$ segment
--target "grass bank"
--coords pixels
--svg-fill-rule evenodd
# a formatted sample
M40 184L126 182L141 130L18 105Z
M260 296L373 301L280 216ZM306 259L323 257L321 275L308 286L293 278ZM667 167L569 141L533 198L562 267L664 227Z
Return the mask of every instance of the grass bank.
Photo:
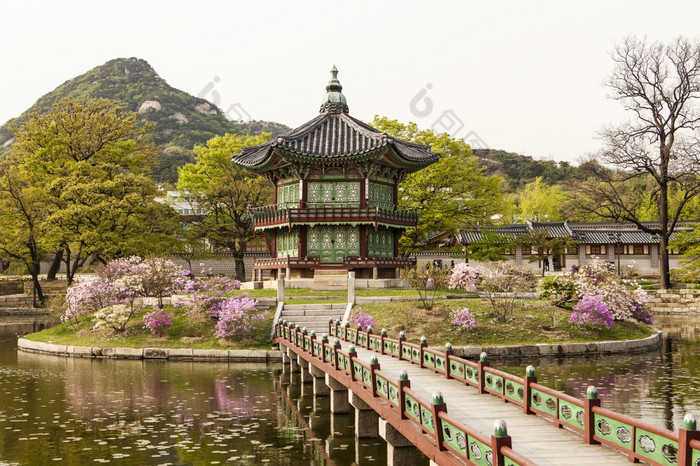
M160 335L155 336L147 329L143 328L143 315L153 309L145 308L143 312L137 312L128 323L125 330L121 332L115 332L111 330L93 330L92 315L81 316L77 322L65 322L40 332L24 336L30 340L59 344L98 347L135 347L210 349L262 349L269 350L271 346L267 339L275 312L269 312L264 320L260 321L246 339L218 339L214 337L214 320L195 324L187 320L182 309L168 307L175 315L172 326L165 327Z
M432 311L426 311L416 302L403 302L363 305L362 310L375 318L377 329L386 328L390 337L397 337L400 331L404 330L408 341L419 343L421 336L426 335L429 345L436 346L449 342L456 346L489 346L546 343L573 343L598 341L640 339L650 336L653 331L651 327L632 321L618 322L611 328L607 329L601 326L577 325L570 323L569 318L571 312L537 300L522 300L517 302L512 318L504 322L498 321L487 299L461 299L438 300ZM477 327L467 331L460 329L451 323L449 312L454 309L466 308L476 317Z

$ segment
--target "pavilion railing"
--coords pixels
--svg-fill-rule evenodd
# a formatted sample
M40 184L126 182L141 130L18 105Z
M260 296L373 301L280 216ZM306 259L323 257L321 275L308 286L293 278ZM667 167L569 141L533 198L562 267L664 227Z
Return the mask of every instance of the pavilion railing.
M376 224L382 223L405 226L414 226L417 222L420 215L417 211L379 206L373 206L361 207L357 205L342 205L310 204L302 208L295 204L290 206L286 205L274 205L251 208L250 213L257 228L282 224L307 223L316 223L320 220L327 222L346 222Z

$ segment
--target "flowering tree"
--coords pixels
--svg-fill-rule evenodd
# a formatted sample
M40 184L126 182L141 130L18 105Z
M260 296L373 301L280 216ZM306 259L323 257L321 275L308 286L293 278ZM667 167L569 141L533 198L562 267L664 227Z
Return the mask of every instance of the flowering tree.
M113 300L113 289L109 282L101 277L97 276L92 276L88 277L81 277L75 280L73 284L66 291L65 307L60 320L66 322L72 319L77 325L79 317L88 314L95 312L109 305Z
M158 307L163 308L163 297L177 290L180 283L178 279L182 276L182 269L173 262L167 259L159 257L150 257L141 263L138 271L138 275L141 279L141 284L143 288L143 293L147 296L154 296L158 298Z
M579 303L586 297L598 296L610 312L613 319L617 321L632 318L644 323L653 323L653 318L646 305L648 301L648 295L637 283L631 280L618 280L614 273L613 266L595 257L594 260L582 266L574 273L572 278ZM586 303L590 306L593 301L587 299Z
M598 324L608 328L614 326L614 319L611 311L604 301L603 297L599 295L586 295L573 307L573 311L570 317L570 322L577 324Z
M497 319L504 322L510 319L513 314L518 296L518 293L529 291L534 287L535 279L531 272L525 268L521 266L507 262L498 262L486 266L479 270L480 287L487 295L495 315Z
M437 267L430 264L426 264L422 266L408 267L401 270L401 275L418 294L422 305L427 310L431 310L434 305L438 289L446 287L449 277L449 269ZM428 283L432 283L432 288L428 288Z
M466 263L458 263L453 268L448 284L449 289L461 289L467 291L476 291L478 273L477 269L471 267Z

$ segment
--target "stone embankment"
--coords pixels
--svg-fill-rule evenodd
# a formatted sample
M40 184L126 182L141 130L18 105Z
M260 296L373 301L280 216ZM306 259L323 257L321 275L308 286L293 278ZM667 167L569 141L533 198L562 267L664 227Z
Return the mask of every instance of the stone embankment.
M649 292L650 299L648 304L653 314L663 314L678 315L691 314L700 312L700 289L671 289L669 290L653 290Z

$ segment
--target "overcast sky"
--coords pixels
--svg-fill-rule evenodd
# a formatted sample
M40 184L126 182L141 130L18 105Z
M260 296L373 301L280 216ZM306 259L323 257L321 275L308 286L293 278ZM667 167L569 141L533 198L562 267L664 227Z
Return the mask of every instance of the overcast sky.
M700 2L591 1L585 2L470 2L294 1L160 2L123 0L118 2L77 1L41 2L26 0L0 3L2 62L0 77L0 123L19 115L40 97L62 83L115 57L137 57L147 60L170 85L218 104L233 119L273 120L295 127L316 116L332 64L337 66L352 115L367 122L377 114L464 137L471 143L546 159L575 161L598 147L596 133L603 125L626 118L618 103L608 100L602 82L612 69L610 50L629 33L666 42L681 34L696 40L700 31Z

